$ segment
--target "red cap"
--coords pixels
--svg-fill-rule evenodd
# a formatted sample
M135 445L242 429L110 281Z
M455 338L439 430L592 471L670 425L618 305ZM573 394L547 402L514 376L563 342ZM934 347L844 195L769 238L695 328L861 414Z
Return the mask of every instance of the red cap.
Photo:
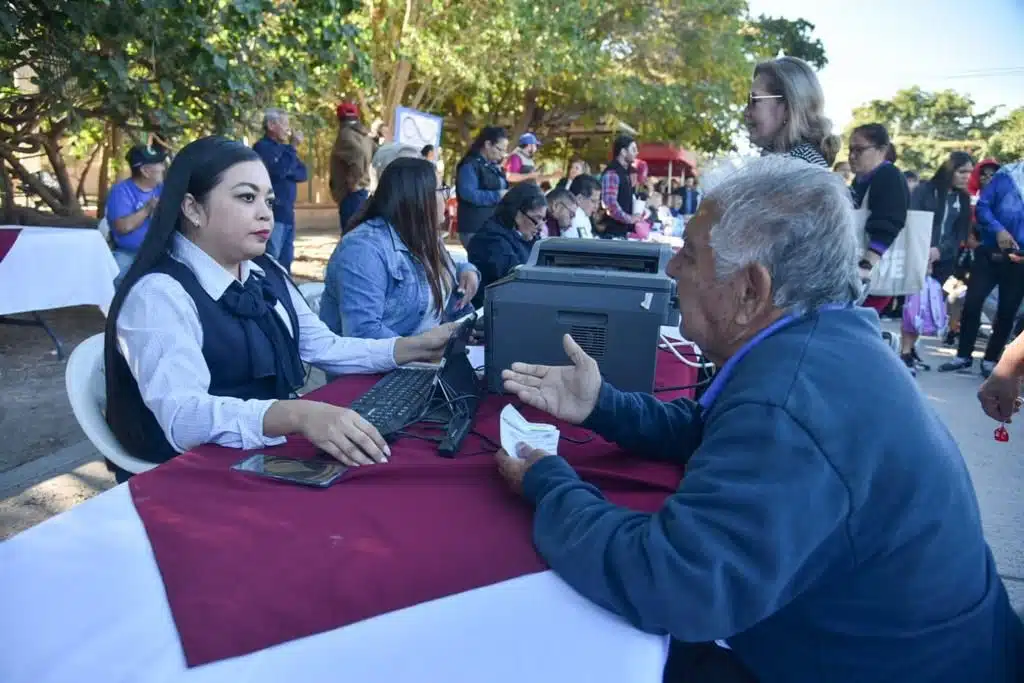
M359 107L354 102L348 101L344 101L339 104L336 109L336 114L339 119L359 119Z

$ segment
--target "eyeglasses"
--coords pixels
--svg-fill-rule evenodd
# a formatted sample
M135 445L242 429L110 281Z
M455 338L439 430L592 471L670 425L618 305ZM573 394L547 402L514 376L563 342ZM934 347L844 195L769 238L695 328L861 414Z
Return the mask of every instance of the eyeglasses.
M747 104L748 108L752 108L756 105L758 101L765 100L784 99L784 95L757 95L753 93L748 93L748 99Z
M451 199L453 195L453 187L446 185L439 186L436 191L438 195L443 201L447 201Z
M539 226L544 220L546 216L534 216L522 211L520 213L528 219L535 226Z

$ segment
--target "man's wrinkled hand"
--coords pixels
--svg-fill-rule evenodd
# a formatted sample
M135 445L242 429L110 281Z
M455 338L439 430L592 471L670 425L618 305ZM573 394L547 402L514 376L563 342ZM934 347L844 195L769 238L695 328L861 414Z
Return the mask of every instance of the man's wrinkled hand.
M503 449L499 450L495 455L499 471L511 489L516 493L521 495L523 491L522 484L527 471L538 461L551 455L541 450L530 448L527 444L517 444L518 457L511 456Z

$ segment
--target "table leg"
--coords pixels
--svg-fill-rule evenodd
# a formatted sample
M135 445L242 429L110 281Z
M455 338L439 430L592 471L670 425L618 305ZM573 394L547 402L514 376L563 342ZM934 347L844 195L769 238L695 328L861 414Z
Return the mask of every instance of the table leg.
M0 316L0 324L30 327L41 327L53 341L58 359L63 361L65 357L62 342L49 325L45 321L42 317L39 312L31 312L32 319L28 320L6 316Z

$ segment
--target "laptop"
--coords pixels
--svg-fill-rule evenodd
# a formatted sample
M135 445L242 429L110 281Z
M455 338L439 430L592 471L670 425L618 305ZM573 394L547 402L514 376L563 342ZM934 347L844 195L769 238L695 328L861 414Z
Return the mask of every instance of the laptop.
M436 367L403 367L388 373L350 406L378 430L385 439L397 436L405 429L417 423L429 423L442 426L444 434L438 438L440 453L454 455L462 440L471 430L478 406L483 396L483 387L467 355L467 347L478 319L474 313L462 320L460 325L449 339L440 362Z

